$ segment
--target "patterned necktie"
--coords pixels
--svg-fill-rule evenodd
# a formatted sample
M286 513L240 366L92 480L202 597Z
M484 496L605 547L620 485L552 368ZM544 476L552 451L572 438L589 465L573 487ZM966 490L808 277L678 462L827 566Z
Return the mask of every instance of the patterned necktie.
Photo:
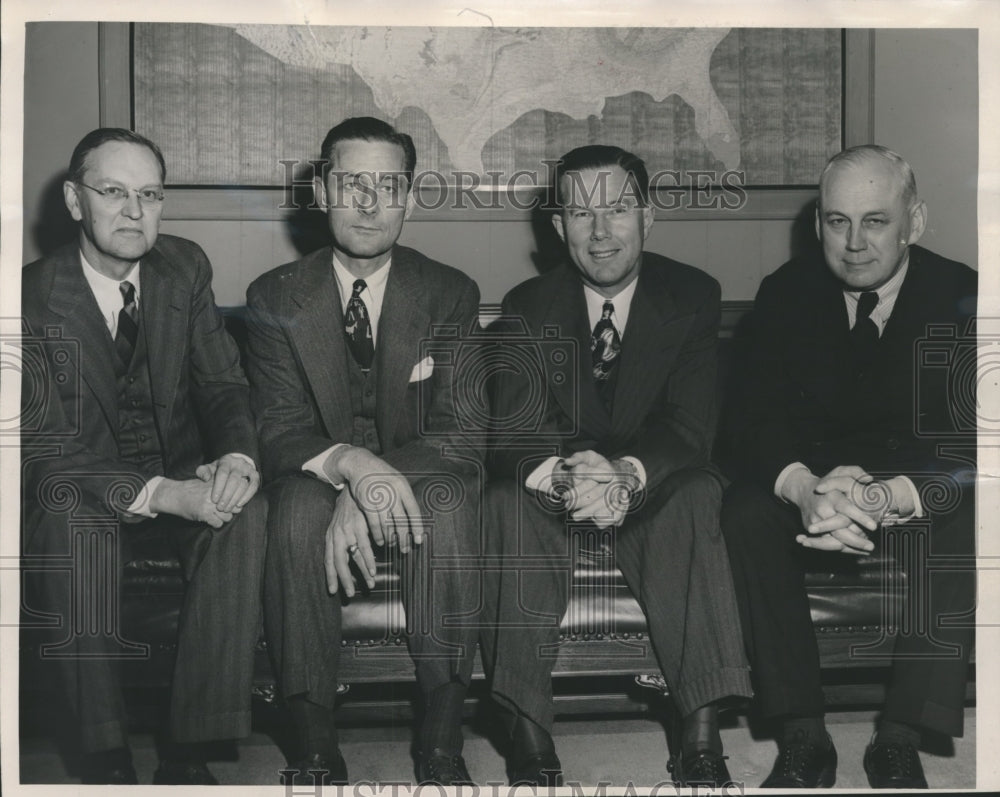
M613 302L605 301L602 310L602 315L594 327L591 340L592 364L594 379L599 383L605 383L620 354L621 345L620 336L611 319L614 309Z
M374 357L374 346L370 319L367 308L360 294L368 287L363 279L357 279L353 284L353 293L348 302L344 318L344 326L348 344L353 356L363 371L367 372L371 367Z
M131 361L135 348L138 335L138 311L134 285L127 281L123 281L118 285L123 299L123 306L118 315L117 329L114 342L116 351L123 364L127 366Z

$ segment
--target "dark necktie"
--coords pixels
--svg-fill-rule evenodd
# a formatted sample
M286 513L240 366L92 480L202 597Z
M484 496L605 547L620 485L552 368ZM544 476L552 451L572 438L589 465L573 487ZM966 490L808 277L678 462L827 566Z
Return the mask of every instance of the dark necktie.
M123 306L118 315L117 329L114 342L116 351L123 364L127 366L130 364L135 348L138 335L138 311L134 285L127 281L123 281L118 285L123 299Z
M367 372L371 367L374 357L374 346L370 319L367 308L360 295L367 287L365 281L358 278L353 284L353 292L348 302L344 318L344 326L348 344L353 356L362 369Z
M594 327L591 340L592 362L594 379L599 383L606 382L620 354L621 345L620 336L611 319L614 309L612 301L605 301L602 310L602 315Z
M861 294L858 300L855 323L850 333L857 363L862 370L868 369L874 357L879 339L879 333L877 325L870 315L879 302L879 295L872 290Z
M879 338L878 326L872 318L871 314L879 302L879 297L876 292L870 291L860 294L857 306L855 324L850 333L856 347L860 350L873 348L877 343Z

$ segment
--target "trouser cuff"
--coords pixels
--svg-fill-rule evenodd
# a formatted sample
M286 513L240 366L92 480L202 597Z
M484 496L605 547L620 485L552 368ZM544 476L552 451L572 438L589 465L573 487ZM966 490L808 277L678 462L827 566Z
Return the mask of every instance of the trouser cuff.
M701 706L726 698L750 698L753 694L748 667L729 667L708 672L694 680L675 686L671 685L671 692L682 716L686 716Z

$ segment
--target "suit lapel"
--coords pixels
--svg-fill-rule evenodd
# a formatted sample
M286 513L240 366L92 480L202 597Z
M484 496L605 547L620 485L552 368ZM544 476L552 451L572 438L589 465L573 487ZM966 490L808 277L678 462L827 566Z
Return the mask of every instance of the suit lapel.
M625 332L612 412L612 428L617 429L623 425L634 425L635 419L645 417L649 404L656 395L686 333L687 326L679 316L663 272L644 267L640 272L639 280L629 312L628 325ZM678 327L672 332L670 328L676 323Z
M81 359L77 365L82 378L94 395L113 433L117 435L118 422L117 417L116 380L113 363L115 355L110 334L82 271L78 251L74 245L59 255L48 303L50 311L64 320L60 330L64 339L79 341ZM32 330L33 334L44 334L44 330Z
M340 297L332 267L332 250L327 247L307 256L298 284L291 290L290 301L299 308L291 320L289 331L302 364L303 370L329 435L334 439L351 439L352 416L346 347L344 343L343 322Z
M389 273L379 321L376 349L377 377L377 423L383 447L390 445L403 408L411 370L416 363L420 340L430 334L430 318L427 312L426 286L422 284L417 266L403 249L396 247L393 251L391 268Z
M170 428L171 414L183 367L188 361L186 343L190 304L186 289L175 282L169 265L155 247L142 259L140 276L141 294L139 313L147 349L155 417L163 440Z

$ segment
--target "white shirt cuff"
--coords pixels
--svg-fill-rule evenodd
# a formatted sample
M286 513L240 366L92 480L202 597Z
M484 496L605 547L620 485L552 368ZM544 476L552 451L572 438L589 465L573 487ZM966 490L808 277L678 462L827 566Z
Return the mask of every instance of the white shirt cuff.
M800 462L793 462L787 466L781 471L776 479L774 487L774 492L775 496L786 503L789 503L783 496L782 491L784 484L787 480L790 474L800 469L804 469L809 470L807 466Z
M256 464L251 457L242 453L238 452L231 452L230 455L238 458L253 466L256 471Z
M346 484L342 481L338 483L333 482L324 470L324 465L331 454L339 448L348 444L342 443L338 443L323 451L306 462L302 466L302 471L310 473L316 476L320 480L332 485L335 489L342 490Z
M915 518L922 518L924 514L918 491L915 485L910 478L904 475L899 475L887 481L892 482L901 480L909 490L911 494L914 510L911 514L904 516L895 511L887 512L884 516L881 521L883 525L892 525L905 523Z
M551 493L553 469L561 457L553 456L544 461L532 471L527 478L525 484L526 489L547 493Z
M630 463L636 468L636 475L639 482L640 488L645 489L647 481L647 475L644 466L638 458L631 456L626 456L621 459Z
M161 476L154 476L144 485L139 494L126 511L128 514L150 518L154 518L159 515L150 511L149 507L152 497L156 490L163 481L165 477Z

